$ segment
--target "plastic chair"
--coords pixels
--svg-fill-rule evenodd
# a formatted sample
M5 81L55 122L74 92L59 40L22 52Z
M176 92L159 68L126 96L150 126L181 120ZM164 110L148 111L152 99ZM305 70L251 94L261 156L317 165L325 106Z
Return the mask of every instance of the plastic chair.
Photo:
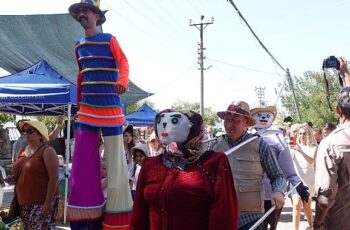
M11 185L4 181L4 186L1 186L0 189L0 207L2 207L3 203L4 193L10 192L14 192L14 185ZM0 166L0 170L2 178L5 179L6 177L6 173L4 167Z
M5 192L13 192L14 190L14 185L11 185L4 181L4 185L6 186L2 187L0 188ZM1 176L2 174L2 179L4 179L8 176L6 176L6 172L4 168L5 167L0 166Z

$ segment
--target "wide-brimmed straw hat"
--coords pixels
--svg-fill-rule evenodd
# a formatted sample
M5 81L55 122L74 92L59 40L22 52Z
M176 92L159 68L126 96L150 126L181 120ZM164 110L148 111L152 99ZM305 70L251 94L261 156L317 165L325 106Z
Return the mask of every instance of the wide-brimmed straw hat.
M96 25L98 26L102 24L106 21L105 14L106 11L102 11L100 8L100 0L81 0L81 2L80 3L76 3L70 6L68 10L69 10L69 12L76 21L78 21L78 9L81 8L86 7L98 14L99 14L99 18L97 21Z
M243 101L239 101L237 102L232 102L228 107L226 111L222 111L217 113L217 114L221 119L225 119L226 116L231 115L235 115L245 116L248 120L248 126L252 126L256 123L255 119L252 118L249 107L248 103L247 103Z
M26 124L36 129L41 135L42 136L44 141L49 141L48 132L48 130L44 123L41 122L36 120L22 120L18 121L18 127L22 130L24 125Z
M250 110L250 114L253 115L257 113L264 112L269 112L273 114L273 119L274 121L277 115L277 110L275 106L267 106L265 107L257 107Z

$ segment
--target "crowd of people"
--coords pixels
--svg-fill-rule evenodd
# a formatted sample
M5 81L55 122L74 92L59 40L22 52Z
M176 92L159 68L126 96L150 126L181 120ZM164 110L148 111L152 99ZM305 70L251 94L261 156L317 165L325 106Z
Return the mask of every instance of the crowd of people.
M309 123L293 124L286 133L271 126L277 115L275 106L264 106L251 109L245 101L231 103L226 110L217 114L224 122L225 134L213 139L209 149L202 143L205 138L203 121L200 115L193 112L188 114L169 110L165 110L157 115L154 130L145 141L135 137L135 131L132 125L126 126L123 131L123 141L125 160L127 166L130 189L134 202L131 225L131 229L149 229L142 227L148 224L151 227L167 225L171 222L174 229L194 229L193 225L211 229L250 229L272 206L276 209L255 229L276 229L285 200L284 194L292 187L297 186L290 196L293 206L293 229L299 229L302 207L309 226L313 226L313 203L311 197L317 199L318 191L315 187L315 164L319 144L331 137L336 127L328 122L323 129L312 128ZM42 122L31 120L20 120L17 125L24 143L16 155L14 166L14 174L17 179L16 191L21 207L21 220L28 230L33 226L54 226L57 213L58 195L57 179L58 165L57 155L54 149L44 142L56 138L63 121L63 115L56 119L58 123L50 134ZM101 135L100 146L101 174L101 186L105 191L105 200L107 185L106 156L104 152L104 141ZM182 222L180 218L185 218L184 209L192 215L193 222ZM228 169L229 175L220 174L219 168ZM39 191L35 194L28 192L33 186ZM167 219L162 218L163 212L167 213ZM33 178L37 179L38 184L32 183ZM186 117L184 124L180 124L183 117ZM161 197L159 192L167 190ZM226 180L218 182L218 177ZM207 222L200 221L204 216ZM231 220L228 224L222 219ZM226 151L228 155L218 153ZM209 180L201 183L197 180ZM42 214L47 218L38 218ZM175 150L170 146L175 143ZM198 214L198 208L203 212ZM213 201L220 202L214 205ZM326 167L321 165L319 169Z

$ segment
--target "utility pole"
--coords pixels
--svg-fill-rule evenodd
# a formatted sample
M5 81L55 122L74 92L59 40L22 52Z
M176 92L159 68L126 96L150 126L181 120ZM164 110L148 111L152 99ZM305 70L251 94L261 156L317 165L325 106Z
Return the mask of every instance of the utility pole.
M203 32L206 27L210 24L213 24L214 20L213 16L211 19L211 22L203 22L204 17L205 16L201 15L201 22L196 24L192 24L192 20L190 18L190 26L195 26L200 32L200 42L198 43L199 47L197 50L198 56L199 54L197 63L199 64L200 76L200 90L201 88L200 94L201 92L200 98L201 96L200 103L200 113L204 118L204 70L208 69L209 68L204 68L204 58L205 60L204 51L205 49L203 43Z
M296 110L298 118L298 122L301 122L301 116L295 94L293 82L288 68L286 70L286 75L287 81L289 85L290 89L292 93L293 98Z
M265 93L265 87L255 87L255 90L257 94L259 106L266 106Z

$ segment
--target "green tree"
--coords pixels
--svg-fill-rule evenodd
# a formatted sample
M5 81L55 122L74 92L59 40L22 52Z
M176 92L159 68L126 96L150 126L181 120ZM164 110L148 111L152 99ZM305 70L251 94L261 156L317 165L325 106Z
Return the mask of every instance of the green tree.
M126 107L126 115L136 111L140 106L138 102L131 104Z
M126 114L129 114L136 111L139 108L145 103L153 109L155 110L155 103L147 100L143 100L139 101L135 103L131 104L126 107Z
M292 93L286 82L284 86L285 91L281 94L281 102L286 111L286 115L290 115L293 119L295 121L300 123L310 121L317 127L322 128L325 123L328 122L337 123L337 116L335 111L336 101L336 97L340 87L339 84L338 79L333 76L326 75L329 87L329 100L330 106L328 103L326 85L324 78L323 73L313 72L308 71L301 77L293 77L294 89L302 121L298 121L298 118Z
M3 125L7 122L14 122L15 120L15 116L10 114L4 113L0 113L0 128L3 128Z
M200 104L197 102L194 103L186 102L179 100L178 99L171 107L171 109L182 112L190 111L191 110L195 112L200 112ZM204 117L203 117L205 125L208 126L214 126L216 121L217 123L219 120L214 110L213 112L211 108L204 108Z
M50 130L51 131L55 128L57 121L57 120L56 116L36 116L35 119L37 119L39 121L43 122L46 126L50 134ZM61 128L63 128L62 126Z

